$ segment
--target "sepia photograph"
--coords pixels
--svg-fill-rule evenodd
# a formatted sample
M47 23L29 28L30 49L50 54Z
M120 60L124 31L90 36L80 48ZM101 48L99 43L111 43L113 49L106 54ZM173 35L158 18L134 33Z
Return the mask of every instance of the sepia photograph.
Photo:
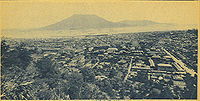
M90 0L57 0L33 0L27 1L21 0L0 0L0 14L1 60L1 82L0 80L1 88L1 100L93 100L97 101L140 100L198 100L198 84L199 75L198 64L198 34L200 18L199 14L200 10L200 2L189 0L178 1L156 0L149 1L123 0L116 0L104 1L98 0L94 1Z

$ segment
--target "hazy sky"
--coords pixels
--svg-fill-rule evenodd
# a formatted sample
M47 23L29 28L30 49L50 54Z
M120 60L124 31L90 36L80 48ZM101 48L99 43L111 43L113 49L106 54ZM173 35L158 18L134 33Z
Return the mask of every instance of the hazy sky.
M102 17L110 21L131 20L150 20L158 22L168 23L185 24L198 24L199 14L198 15L199 6L197 2L133 2L128 1L124 2L116 2L118 3L110 2L106 2L108 3L102 2L81 2L77 3L57 2L39 2L15 2L3 3L1 4L2 8L1 7L2 21L2 28L5 29L19 28L22 29L31 28L35 28L44 26L55 23L68 17L74 14L94 14L98 16Z

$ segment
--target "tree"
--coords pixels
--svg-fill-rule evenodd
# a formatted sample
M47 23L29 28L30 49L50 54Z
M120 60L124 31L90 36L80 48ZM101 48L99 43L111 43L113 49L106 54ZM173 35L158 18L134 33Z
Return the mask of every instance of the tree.
M95 81L95 75L94 71L90 68L89 67L86 67L82 68L80 72L82 73L83 77L85 82L91 82Z
M148 80L148 76L147 72L141 71L139 72L138 73L136 77L136 81L143 82L147 82Z
M5 40L2 40L1 43L1 56L6 53L9 49L9 45L7 45Z
M69 80L69 88L67 92L67 94L69 94L70 99L79 99L80 97L80 93L79 95L80 91L80 88L82 85L84 83L82 74L78 72L71 72L73 73L66 74L62 77L67 80L68 82Z
M45 78L53 78L51 77L55 78L56 75L54 74L58 74L58 67L59 67L57 63L56 65L56 62L52 60L51 61L51 57L43 57L43 58L37 61L36 64L36 70L39 72L40 76L40 77Z
M3 51L5 51L1 54L3 54L1 60L3 61L1 61L3 72L9 69L9 67L17 66L22 69L26 69L26 68L30 63L32 59L30 55L33 54L30 51L20 45L15 47L14 50L6 51L9 49L5 47L9 47L7 45L3 45L1 46Z
M114 78L112 77L116 76L117 73L115 69L111 69L109 74L109 78Z
M97 84L101 91L102 91L108 94L108 96L113 97L115 97L115 95L113 91L113 86L110 82L110 79L104 79L104 80L97 82L96 81L96 86Z
M83 83L83 85L82 85L79 93L80 95L80 99L98 99L96 98L101 99L108 98L106 96L108 95L103 95L104 94L100 91L99 87L94 84L88 83ZM101 95L99 95L100 93Z
M184 79L186 83L186 87L184 97L186 99L196 99L197 97L197 76L196 74L193 78L190 74L187 73L185 78Z

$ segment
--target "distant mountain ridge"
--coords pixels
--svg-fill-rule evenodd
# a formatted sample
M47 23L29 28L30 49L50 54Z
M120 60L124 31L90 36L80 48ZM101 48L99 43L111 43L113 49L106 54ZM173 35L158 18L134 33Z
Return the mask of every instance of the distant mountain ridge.
M124 21L120 21L119 23L128 24L126 25L135 26L143 26L157 24L161 24L159 23L148 20L122 20Z
M118 22L112 22L98 16L94 15L85 15L79 14L75 14L61 21L54 24L49 25L38 29L41 30L72 30L85 29L89 29L93 28L93 29L110 28L116 28L123 27L140 26L145 26L157 24L161 24L159 23L147 20L134 20L136 21L129 20L125 20Z

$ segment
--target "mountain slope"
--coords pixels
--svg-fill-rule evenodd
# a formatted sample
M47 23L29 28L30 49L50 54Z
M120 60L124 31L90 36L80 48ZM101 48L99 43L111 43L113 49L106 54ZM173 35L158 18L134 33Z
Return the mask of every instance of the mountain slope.
M59 22L42 28L40 29L51 30L57 30L68 29L72 30L81 29L98 28L105 28L120 27L129 26L125 24L111 22L95 15L85 15L75 14L70 17Z
M122 20L124 21L120 21L119 23L126 24L132 26L146 26L148 25L161 24L159 23L147 20Z
M71 30L88 29L94 29L111 28L129 27L141 26L141 27L153 25L159 26L164 26L166 27L171 26L171 25L163 23L159 23L147 20L137 20L133 21L129 20L125 20L118 22L112 22L105 19L97 16L95 15L88 15L74 14L68 18L54 24L50 25L40 28L38 29L41 30ZM36 30L38 30L37 28Z

